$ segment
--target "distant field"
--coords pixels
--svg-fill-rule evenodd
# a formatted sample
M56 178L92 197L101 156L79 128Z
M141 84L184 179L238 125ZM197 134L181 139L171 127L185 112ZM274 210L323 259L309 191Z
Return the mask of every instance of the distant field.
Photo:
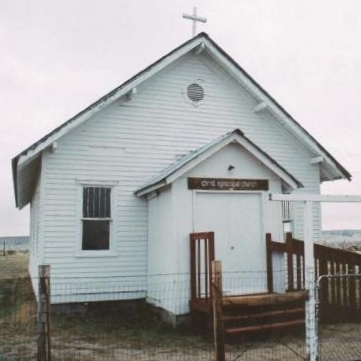
M28 253L16 252L16 253L9 255L4 256L0 255L0 279L24 278L28 276L28 262L29 258Z

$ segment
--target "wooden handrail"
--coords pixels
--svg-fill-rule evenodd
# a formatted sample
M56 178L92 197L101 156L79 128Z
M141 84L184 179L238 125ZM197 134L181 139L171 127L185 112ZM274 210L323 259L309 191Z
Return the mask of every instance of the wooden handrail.
M272 254L277 253L285 254L287 258L288 291L302 290L304 286L304 242L293 238L290 232L286 237L286 242L277 242L272 240L271 234L266 234L267 264L267 271L268 291L273 293L273 273ZM330 247L318 244L314 244L315 266L315 275L316 279L323 275L357 274L361 274L361 254L345 250ZM357 310L361 309L361 300L357 295L361 293L361 285L354 279L348 279L340 277L330 280L325 280L321 288L321 298L323 303L339 307L348 308L348 310Z

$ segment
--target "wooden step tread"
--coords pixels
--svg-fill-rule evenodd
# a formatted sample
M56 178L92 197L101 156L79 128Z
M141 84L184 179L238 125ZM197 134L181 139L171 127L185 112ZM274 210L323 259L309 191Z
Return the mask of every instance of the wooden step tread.
M298 308L290 309L283 310L273 311L254 314L250 315L236 316L224 316L223 319L225 321L248 320L260 318L267 317L271 317L287 315L292 315L300 313L302 313L306 310L302 307Z
M263 331L288 327L300 325L303 325L305 322L305 320L292 320L294 321L289 321L277 323L275 323L260 325L242 327L232 328L227 328L224 330L226 334L230 335L234 335L243 333L259 331Z
M308 295L307 291L295 291L297 292L281 293L270 293L250 295L232 296L224 296L222 299L222 303L224 307L231 306L261 306L282 304L294 302L299 302L307 300Z

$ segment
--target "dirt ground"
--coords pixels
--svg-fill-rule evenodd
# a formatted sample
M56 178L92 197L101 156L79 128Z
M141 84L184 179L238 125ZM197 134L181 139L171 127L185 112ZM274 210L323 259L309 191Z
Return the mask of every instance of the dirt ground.
M150 326L150 332L146 324L142 330L131 325L125 326L118 322L107 324L94 322L89 326L89 315L85 315L88 323L76 322L76 318L70 317L68 321L61 317L52 321L51 330L52 359L61 361L136 360L147 361L164 360L214 360L214 347L210 337L203 337L193 330L177 334L174 330L167 331ZM15 299L10 302L0 298L0 361L7 361L36 359L37 338L36 333L36 305L31 294L30 280L26 280L14 282L14 286L6 289L17 290L14 294L22 299ZM305 344L305 337L302 333L298 335L286 335L275 337L268 336L261 337L256 340L241 340L232 344L226 344L226 361L242 360L263 361L293 361L306 359ZM334 325L320 326L320 360L328 360L347 361L361 359L361 324L340 324ZM28 255L23 253L18 253L0 257L0 284L10 284L8 280L27 277ZM1 305L7 305L6 313L1 309ZM23 288L20 293L18 288Z

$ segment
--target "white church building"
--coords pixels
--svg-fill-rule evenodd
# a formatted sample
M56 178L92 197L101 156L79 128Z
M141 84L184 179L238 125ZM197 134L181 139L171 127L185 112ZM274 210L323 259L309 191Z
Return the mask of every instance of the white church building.
M260 273L265 275L237 289L225 285L225 292L244 294L267 292L265 233L271 233L273 239L284 240L284 229L291 230L298 239L303 239L303 207L269 201L269 193L296 193L319 194L321 182L352 178L350 174L269 94L239 65L205 33L201 33L172 51L103 97L16 156L12 162L16 204L20 210L30 203L30 273L35 285L39 265L51 265L52 303L135 299L143 299L175 315L188 313L190 294L190 234L198 232L214 232L215 258L221 260L224 273ZM177 291L178 281L180 297L177 302L156 290L155 284L172 284ZM313 225L316 238L321 229L320 208L315 205L313 211ZM283 261L275 259L275 269L282 268ZM275 286L278 292L284 292L282 282ZM68 287L56 288L64 282Z

